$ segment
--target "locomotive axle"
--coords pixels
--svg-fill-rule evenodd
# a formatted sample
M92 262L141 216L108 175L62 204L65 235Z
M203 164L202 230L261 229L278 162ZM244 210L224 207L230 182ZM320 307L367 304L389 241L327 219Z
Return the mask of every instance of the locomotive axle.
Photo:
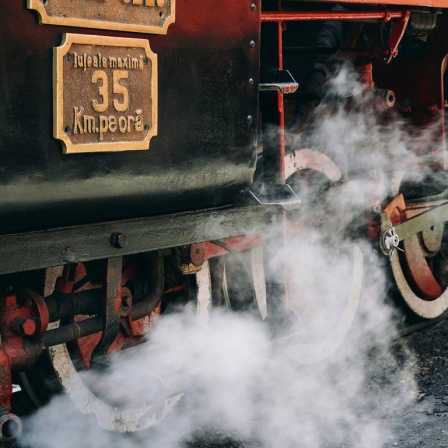
M392 271L398 288L406 303L418 316L426 318L435 318L442 314L448 307L447 279L444 230L445 224L448 220L448 189L436 195L405 201L405 197L401 193L387 205L381 217L381 250L390 257ZM401 253L395 253L395 249L399 249Z
M3 429L9 434L14 433L14 439L21 430L20 422L16 416L9 416L10 404L12 392L12 373L17 372L30 368L40 356L46 348L64 343L97 333L101 333L104 329L107 317L103 313L102 300L106 293L104 289L91 289L80 292L65 294L57 291L44 299L34 291L28 290L21 291L0 298L1 323L0 370L0 409L4 410L0 423L0 435ZM140 319L152 312L160 302L161 294L150 294L145 297L141 292L150 290L149 285L132 285L137 293L132 296L130 289L125 287L121 288L119 319L129 318L133 321ZM72 322L47 331L49 323L61 320ZM73 322L75 315L95 315L79 322Z

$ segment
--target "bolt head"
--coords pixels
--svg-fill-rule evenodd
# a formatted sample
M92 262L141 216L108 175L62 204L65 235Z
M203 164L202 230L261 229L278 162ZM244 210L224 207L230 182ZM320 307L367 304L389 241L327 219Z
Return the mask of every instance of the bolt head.
M76 256L76 251L73 249L69 247L65 247L67 248L64 248L61 254L61 258L65 261L72 263L76 261L77 257Z
M436 104L431 104L427 106L427 111L432 114L434 114L438 112L439 110L439 106Z
M123 248L127 246L128 244L128 240L127 236L123 233L116 232L111 234L110 241L112 245L113 246L117 248Z
M401 108L401 112L406 115L411 115L412 113L412 108L409 106L404 106Z
M33 336L36 332L36 322L32 319L28 318L19 323L19 327L20 333L26 336Z
M200 266L204 263L206 254L205 253L204 247L200 244L194 244L191 246L190 253L190 258L192 263L196 266Z

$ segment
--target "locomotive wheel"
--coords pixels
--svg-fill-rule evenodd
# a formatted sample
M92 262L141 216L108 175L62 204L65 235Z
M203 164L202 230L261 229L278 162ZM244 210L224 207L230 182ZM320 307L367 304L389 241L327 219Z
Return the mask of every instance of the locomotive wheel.
M48 348L45 354L38 361L32 371L21 374L21 387L27 393L29 400L35 408L45 405L54 394L64 391L82 414L93 415L100 427L115 432L132 432L147 429L161 422L182 399L183 393L179 388L172 393L166 390L161 379L148 373L147 379L151 384L150 389L145 385L145 391L154 391L154 394L145 393L145 402L131 387L121 386L113 376L116 372L115 368L110 370L113 379L109 379L107 368L114 362L113 357L128 356L127 350L121 351L125 342L124 330L122 327L112 346L112 355L108 355L104 362L100 359L97 367L104 369L98 377L95 371L90 375L90 358L101 337L100 333L85 336L70 343L57 345ZM148 316L131 322L132 334L143 335L151 329L160 314L161 301L156 309ZM53 287L47 288L45 295L51 294L56 280L55 268L49 268L47 272L46 284L52 283ZM78 322L92 316L76 315L73 320ZM60 321L49 324L48 330L59 327ZM121 372L127 377L130 372ZM48 281L49 277L54 277L53 281ZM137 346L129 350L139 350Z
M425 319L433 319L444 313L448 308L448 290L446 286L446 281L448 262L445 256L445 252L441 246L435 252L428 253L425 243L425 235L437 234L438 239L443 231L443 226L435 226L434 228L408 238L403 243L403 252L394 254L391 261L392 272L397 286L406 304L416 315Z
M301 321L301 330L296 336L290 337L285 350L286 354L301 364L312 364L323 361L332 355L343 343L353 325L357 312L362 289L363 271L363 255L357 243L343 243L335 246L328 242L325 246L325 254L313 252L321 260L325 260L326 269L323 264L319 267L313 266L311 272L312 280L305 273L300 279L295 275L287 275L287 288L290 292L289 305ZM299 175L304 171L313 173L325 178L327 183L340 181L341 173L338 167L325 155L319 152L308 149L301 149L286 157L285 163L286 181L294 186L293 177ZM313 289L317 286L328 284L330 270L330 277L334 277L336 288L340 288L339 276L345 276L344 288L336 294L330 289L320 294ZM287 238L296 239L315 238L315 232L307 236L308 229L305 227L295 235L294 222L288 225ZM297 183L300 187L299 195L306 191L306 179ZM337 269L342 259L345 259L343 273ZM308 260L303 267L304 271L309 268L312 261ZM313 198L308 198L310 203L320 204ZM331 301L326 305L322 306L322 299ZM306 289L303 294L299 293L301 288ZM311 243L309 250L314 250ZM315 300L321 296L319 303ZM320 234L319 238L326 237ZM304 287L303 283L309 284Z
M333 296L336 302L327 307L322 307L322 302L315 299L319 296L315 289L316 284L327 284L329 274L321 267L319 277L309 284L306 274L302 284L296 275L288 275L289 268L286 264L286 289L295 291L306 289L305 294L297 294L294 298L289 294L289 307L293 312L280 315L286 318L285 323L288 327L280 342L286 354L300 364L312 364L323 361L332 355L345 340L354 322L357 313L362 286L363 272L363 256L358 245L345 242L338 247L325 244L325 249L319 255L322 261L325 257L330 266L338 263L343 257L346 261L344 272L338 271L344 278L345 288L337 297ZM263 247L258 247L249 252L236 254L232 253L211 261L212 286L214 305L222 306L232 311L247 312L271 322L267 304ZM287 184L291 181L292 188L297 187L302 200L310 174L315 174L321 183L336 182L341 179L341 171L325 154L308 149L302 149L287 155L285 159L285 171ZM312 229L307 234L306 223L296 226L294 222L286 222L286 237L293 245L295 241L305 241L316 236ZM306 207L311 213L315 204L320 205L314 196ZM312 264L309 260L304 260L304 271ZM308 283L304 289L303 283Z
M435 318L443 314L448 308L448 231L447 224L441 222L405 239L401 244L401 251L395 251L391 259L391 270L395 283L407 309L411 310L413 314L420 318L427 319ZM429 177L424 179L421 186L410 181L406 181L406 172L395 172L392 181L392 194L397 195L403 190L405 196L417 201L419 197L443 193L448 181L447 172L433 172ZM408 177L412 178L412 172Z
M396 284L406 305L418 316L425 319L437 318L448 309L448 290L447 286L448 272L448 260L446 256L448 244L447 233L444 229L444 224L440 223L404 240L402 244L403 252L398 251L392 256L391 263L392 273Z
M249 251L235 253L229 252L229 254L218 258L212 261L212 275L211 282L213 286L213 291L212 298L214 306L223 307L229 311L242 312L247 312L263 320L267 318L266 287L264 273L264 261L263 246L253 248Z
M118 432L132 432L147 429L161 422L181 399L183 394L176 394L152 405L132 401L130 406L119 404L120 397L115 398L112 389L105 390L100 384L93 383L76 368L78 362L65 343L49 348L49 358L62 386L76 406L82 413L95 415L98 424L108 430ZM87 352L91 349L81 342L80 346L83 351ZM149 377L149 381L156 381L156 378Z

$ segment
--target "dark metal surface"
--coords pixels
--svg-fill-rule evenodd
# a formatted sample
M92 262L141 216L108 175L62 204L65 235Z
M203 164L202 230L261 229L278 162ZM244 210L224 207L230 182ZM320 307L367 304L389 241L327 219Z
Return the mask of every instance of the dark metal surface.
M101 289L92 289L71 294L62 294L57 292L45 298L45 302L49 312L49 321L52 322L79 314L87 315L98 314L101 309L101 299L104 293Z
M425 42L420 41L419 45L401 50L399 56L387 65L378 61L374 63L373 72L376 86L393 90L395 92L397 105L408 122L421 128L428 126L431 130L431 141L426 144L415 145L413 149L420 156L425 156L425 163L431 164L431 169L446 169L446 160L444 139L445 127L443 120L443 107L444 99L443 76L446 66L448 27L448 17L445 15L438 17L438 28L428 36Z
M0 111L1 233L151 215L220 205L230 203L237 192L252 181L255 161L256 121L258 104L259 40L259 1L215 0L180 1L176 6L176 22L169 27L167 35L128 33L39 24L37 13L26 9L26 1L0 2L0 57L3 62L0 74L0 91L3 99ZM89 34L146 39L158 57L158 90L159 94L158 135L152 139L150 151L95 154L63 154L60 143L52 137L53 120L52 59L53 48L59 46L64 33ZM250 124L247 120L249 115L254 118Z
M143 252L235 236L262 232L267 229L279 212L279 207L274 205L211 209L194 212L129 220L62 228L45 231L38 231L19 234L0 235L0 245L2 257L0 257L0 274L34 269L70 263ZM110 235L117 233L125 233L128 244L123 248L115 248L110 241Z

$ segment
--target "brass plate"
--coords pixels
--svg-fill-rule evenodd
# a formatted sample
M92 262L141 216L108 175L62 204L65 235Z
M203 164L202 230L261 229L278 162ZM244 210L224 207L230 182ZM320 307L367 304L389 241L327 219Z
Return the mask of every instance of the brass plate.
M169 25L175 21L175 0L55 0L28 0L27 7L38 12L41 23L58 25L82 27L145 33L166 34Z
M152 52L147 40L72 34L64 34L61 46L54 48L54 60L53 75L54 137L62 141L65 153L137 150L149 149L150 138L157 135L157 55Z

